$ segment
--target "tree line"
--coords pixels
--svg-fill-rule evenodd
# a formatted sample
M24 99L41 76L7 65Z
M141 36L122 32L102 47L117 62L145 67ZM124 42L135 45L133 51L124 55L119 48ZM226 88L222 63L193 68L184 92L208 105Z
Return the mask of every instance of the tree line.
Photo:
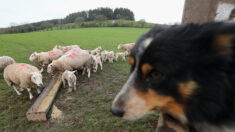
M84 11L83 11L72 13L66 16L65 18L61 19L56 19L38 22L34 23L26 24L18 26L14 26L7 28L2 29L1 28L0 33L20 33L36 31L41 30L52 30L53 27L58 25L72 23L81 23L87 21L95 21L114 20L120 19L127 20L135 20L134 15L134 14L130 9L124 8L118 8L112 9L108 7L103 8L103 7L95 9Z

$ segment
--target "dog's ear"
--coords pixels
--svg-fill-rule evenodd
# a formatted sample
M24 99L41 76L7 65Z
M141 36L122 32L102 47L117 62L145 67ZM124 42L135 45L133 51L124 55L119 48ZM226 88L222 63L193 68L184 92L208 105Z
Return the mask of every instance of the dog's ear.
M227 54L231 51L234 46L235 48L235 24L225 23L227 24L225 24L220 27L219 26L216 32L215 30L215 35L214 33L212 40L213 38L212 45L213 43L212 48L215 52L216 52L222 55L226 55Z

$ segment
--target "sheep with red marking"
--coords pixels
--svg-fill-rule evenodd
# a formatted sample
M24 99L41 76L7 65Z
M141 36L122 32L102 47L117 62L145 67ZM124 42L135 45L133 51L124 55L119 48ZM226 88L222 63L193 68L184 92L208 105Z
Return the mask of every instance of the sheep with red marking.
M54 73L58 71L59 72L64 72L66 70L72 71L73 70L78 70L82 69L84 65L87 61L89 59L89 55L90 56L88 51L84 50L75 50L73 51L69 51L69 53L67 53L62 56L58 59L57 60L53 60L48 66L47 72L50 73Z
M43 87L42 76L41 72L42 74L43 68L40 72L36 67L29 64L19 63L13 63L15 64L8 65L4 70L4 79L9 86L12 86L18 95L21 95L21 93L25 88L28 91L30 100L33 98L32 91L31 93L31 88L34 87L37 89L38 94L41 92L39 88L38 87ZM19 89L18 87L19 85Z
M119 44L117 48L120 49L122 49L126 51L130 52L130 50L134 47L135 43L130 43L126 44Z
M34 52L34 53L30 55L29 60L32 62L36 60L43 66L47 65L52 62L52 61L57 59L63 55L63 51L62 51L59 49L54 48L53 50L46 52L39 52L41 53Z
M2 73L5 68L6 67L11 64L15 63L15 60L12 58L8 56L1 56L0 59L0 73Z
M65 88L66 84L67 81L69 87L68 92L72 92L72 90L76 90L76 81L77 79L74 73L77 71L71 71L65 70L67 71L63 72L62 76L62 80L64 88Z

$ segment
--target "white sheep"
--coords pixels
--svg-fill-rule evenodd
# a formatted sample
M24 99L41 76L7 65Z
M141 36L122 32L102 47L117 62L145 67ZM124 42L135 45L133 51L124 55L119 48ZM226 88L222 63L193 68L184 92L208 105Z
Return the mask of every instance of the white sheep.
M50 73L55 73L56 71L63 72L66 70L72 71L73 70L78 70L82 69L82 68L89 58L89 56L90 56L88 51L84 50L77 50L72 52L72 50L68 55L67 53L62 56L58 59L57 60L53 60L48 66L47 72Z
M91 68L95 69L96 65L95 67L96 61L95 63L96 59L94 55L89 55L89 57L85 64L84 63L82 75L86 74L85 73L86 70L88 74L88 78L90 78L91 70Z
M33 96L31 92L31 88L35 86L38 94L41 92L39 88L36 87L41 87L43 86L42 77L41 72L42 74L43 68L40 72L35 66L29 65L31 64L17 63L13 63L15 64L8 65L4 70L4 79L8 85L8 86L12 86L18 95L21 95L21 90L22 92L25 88L28 91L30 100L34 97ZM16 87L19 86L19 88Z
M99 54L102 49L102 47L100 46L95 49L90 51L90 54L95 55Z
M130 50L134 47L135 43L130 43L126 44L119 44L117 48L120 49L122 49L126 51L130 52Z
M84 75L86 70L87 70L88 76L88 78L90 78L91 70L92 67L93 71L93 72L97 72L98 68L98 66L99 64L102 71L103 68L101 58L99 55L90 55L90 56L89 60L85 63L83 70L83 73L82 74Z
M101 52L101 58L102 62L106 62L108 58L107 56L108 52L109 51L105 50Z
M108 51L107 54L107 58L111 64L112 62L113 64L113 60L115 59L114 51Z
M126 52L117 52L115 55L115 60L117 61L119 56L121 56L123 61L126 61L125 57L128 55L128 51L124 51Z
M2 73L5 68L6 67L11 64L15 63L15 60L12 58L8 56L1 56L0 59L0 73Z
M98 66L99 64L102 71L103 68L101 58L102 57L98 55L94 55L96 56L93 56L94 61L95 59L95 63L94 66L95 64L94 71L95 72L96 72L98 68Z
M32 63L35 59L36 60L43 66L47 65L52 62L52 61L57 59L63 55L63 51L62 51L59 49L54 48L53 50L46 52L39 52L41 53L34 52L34 53L30 55L29 59Z
M62 75L62 80L64 88L65 88L66 84L66 80L67 82L69 87L68 92L72 92L72 89L76 90L76 83L77 79L74 73L77 71L70 71L66 70Z

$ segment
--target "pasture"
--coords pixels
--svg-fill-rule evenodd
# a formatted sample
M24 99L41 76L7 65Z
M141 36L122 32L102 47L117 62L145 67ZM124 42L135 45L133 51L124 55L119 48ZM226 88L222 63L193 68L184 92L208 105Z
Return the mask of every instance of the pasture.
M29 123L26 118L25 114L28 109L33 103L37 97L36 90L33 90L34 99L30 101L26 89L21 96L18 96L12 88L7 86L3 78L3 74L0 74L0 131L92 131L123 131L154 131L157 121L157 115L151 115L137 121L132 121L132 122L121 119L114 116L110 113L110 108L112 100L125 82L129 74L129 65L127 61L123 62L120 57L119 62L109 63L107 62L103 64L103 71L98 70L95 74L92 72L90 80L85 76L78 75L78 84L77 91L70 93L66 93L67 89L61 88L54 102L55 105L64 113L64 120L53 121L49 120L47 122L39 123ZM117 44L124 43L135 42L141 35L150 29L138 28L79 28L81 29L59 30L37 32L18 34L8 34L0 35L0 56L7 55L12 57L17 61L15 62L32 63L27 59L31 53L35 51L49 51L56 45L65 45L78 44L83 49L94 49L100 45L104 49L117 51ZM45 86L51 77L51 76L44 72L44 84ZM37 63L33 63L33 65L37 65Z

